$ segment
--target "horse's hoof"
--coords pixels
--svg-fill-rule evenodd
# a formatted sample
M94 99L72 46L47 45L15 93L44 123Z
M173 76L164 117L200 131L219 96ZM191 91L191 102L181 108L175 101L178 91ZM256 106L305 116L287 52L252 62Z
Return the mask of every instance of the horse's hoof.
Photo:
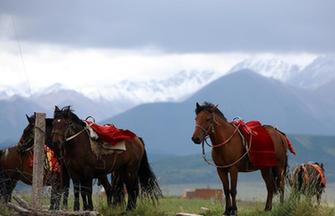
M226 210L223 214L222 216L230 216L230 212Z
M230 216L237 216L237 210L231 210L230 212Z

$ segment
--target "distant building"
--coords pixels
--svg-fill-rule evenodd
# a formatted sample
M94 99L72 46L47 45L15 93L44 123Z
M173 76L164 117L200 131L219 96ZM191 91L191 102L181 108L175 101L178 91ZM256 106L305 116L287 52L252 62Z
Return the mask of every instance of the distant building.
M182 198L191 199L216 199L220 200L221 199L223 194L222 189L201 188L200 188L192 190L185 190L185 191L182 196Z

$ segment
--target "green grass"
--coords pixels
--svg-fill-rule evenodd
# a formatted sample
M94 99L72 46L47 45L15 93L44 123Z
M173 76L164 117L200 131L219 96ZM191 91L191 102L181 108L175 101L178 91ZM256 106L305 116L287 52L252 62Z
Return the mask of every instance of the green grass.
M223 212L223 207L220 201L192 199L192 200L175 197L168 197L161 199L158 205L154 205L147 201L139 201L136 210L125 213L123 208L120 207L115 209L107 208L105 197L94 195L94 202L95 210L104 215L119 216L119 215L132 216L170 216L174 215L178 212L201 213L201 206L210 209L204 216L221 216ZM265 203L263 202L254 202L238 201L239 216L315 216L335 216L335 209L324 204L318 207L315 202L308 198L302 196L300 200L295 197L297 196L291 196L286 199L285 203L282 205L275 201L272 212L264 212L263 210ZM0 215L13 215L13 211L9 209L4 205L0 205ZM27 200L31 200L28 194L20 195ZM72 196L69 201L70 208L72 209L73 199ZM49 199L45 199L42 204L47 206Z

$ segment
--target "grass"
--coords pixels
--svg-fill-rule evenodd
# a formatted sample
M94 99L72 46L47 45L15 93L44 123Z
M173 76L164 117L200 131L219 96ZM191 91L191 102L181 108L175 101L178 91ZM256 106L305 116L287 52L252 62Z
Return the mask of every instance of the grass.
M145 201L139 201L136 210L124 214L124 208L121 207L114 209L107 207L105 198L101 196L95 195L94 200L95 210L98 211L104 215L117 216L121 215L130 216L170 216L174 215L178 212L201 213L201 207L205 207L210 210L203 215L206 216L218 216L223 214L223 207L220 201L211 200L183 199L176 197L168 197L161 199L159 204L155 206L149 202ZM286 200L282 206L278 202L274 202L274 207L272 212L264 212L263 210L265 203L263 202L254 202L238 201L239 216L314 216L335 216L335 209L324 204L320 206L316 206L316 204L312 199L303 196L299 199L295 196L291 195ZM0 215L13 215L13 211L9 209L4 205L0 205ZM29 201L30 199L29 195L25 194L21 196ZM72 208L73 199L71 198L69 202L70 208ZM47 206L48 202L48 199L44 199L43 204Z

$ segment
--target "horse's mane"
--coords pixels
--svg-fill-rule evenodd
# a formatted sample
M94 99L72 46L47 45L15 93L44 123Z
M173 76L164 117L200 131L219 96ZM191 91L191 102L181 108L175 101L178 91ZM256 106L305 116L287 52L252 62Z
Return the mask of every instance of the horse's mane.
M207 102L206 101L201 105L197 106L195 110L196 115L197 115L202 111L207 111L211 113L214 111L217 114L221 117L226 121L227 121L226 117L224 115L217 107L218 106L213 104L209 102Z
M72 109L70 105L64 107L60 110L55 110L54 114L54 118L61 117L70 118L73 122L78 124L82 126L85 126L85 124L75 113L74 115L74 110Z

